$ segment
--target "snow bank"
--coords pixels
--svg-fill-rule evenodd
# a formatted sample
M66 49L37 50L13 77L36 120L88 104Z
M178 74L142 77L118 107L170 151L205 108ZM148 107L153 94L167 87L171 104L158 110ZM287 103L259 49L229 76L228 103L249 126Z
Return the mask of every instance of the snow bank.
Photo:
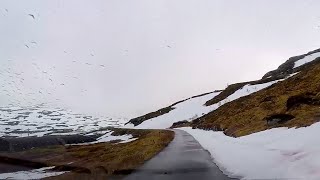
M28 171L22 171L10 173L6 173L0 174L0 179L6 179L11 180L9 179L20 180L29 180L40 179L48 177L57 176L65 173L67 172L47 172L47 171L52 169L55 167L48 167L46 168L36 169Z
M124 141L128 141L128 140L133 138L133 137L130 133L129 135L127 134L120 136L116 136L110 135L114 132L110 132L106 134L97 139L98 140L94 143L99 143L108 142L116 140Z
M207 131L197 129L185 128L179 128L191 134L195 139L199 141L202 146L210 152L216 164L227 174L233 177L243 177L243 179L320 179L320 140L318 135L320 135L320 123L315 124L305 128L293 129L281 128L273 129L261 132L238 138L228 137L221 132Z
M171 127L173 123L186 120L191 121L206 114L217 109L221 106L227 103L235 100L241 97L246 96L261 90L268 87L277 82L282 80L274 81L262 84L252 85L246 85L225 99L217 103L210 106L203 105L209 100L213 98L220 93L212 93L201 97L193 98L178 104L174 107L175 109L164 115L145 121L139 125L134 128L143 129L163 129ZM129 128L133 128L133 124L130 124L125 127Z
M130 134L126 134L121 136L116 136L110 135L114 132L112 131L106 131L106 133L100 137L95 141L87 143L73 144L71 145L88 145L92 144L103 143L117 140L121 141L118 143L128 143L136 140L139 138L132 138L134 137Z
M320 52L316 53L315 53L307 56L302 59L295 62L294 68L300 67L301 66L305 64L315 60L316 58L320 57Z
M138 138L134 138L130 139L119 142L121 144L132 142L136 140L138 140Z

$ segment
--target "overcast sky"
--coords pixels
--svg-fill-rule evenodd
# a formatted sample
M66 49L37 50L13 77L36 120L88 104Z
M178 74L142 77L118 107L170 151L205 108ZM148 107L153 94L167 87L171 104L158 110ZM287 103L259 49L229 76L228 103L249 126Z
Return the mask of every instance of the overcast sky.
M30 0L26 1L16 0L0 0L0 105L6 105L11 103L25 105L50 102L57 106L65 106L87 112L118 116L132 117L146 113L187 97L223 88L228 84L243 81L259 79L268 71L276 68L291 56L302 54L320 47L320 1L316 0L168 0Z

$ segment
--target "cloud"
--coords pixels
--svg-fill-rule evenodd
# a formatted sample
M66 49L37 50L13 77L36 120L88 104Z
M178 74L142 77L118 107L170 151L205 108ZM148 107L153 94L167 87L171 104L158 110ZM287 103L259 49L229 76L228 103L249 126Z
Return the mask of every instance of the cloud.
M112 115L119 115L133 117L156 109L187 97L205 92L223 88L230 83L260 78L267 71L275 68L288 58L318 48L320 31L315 28L319 23L320 14L317 9L320 3L316 1L258 1L184 0L157 0L153 1L143 0L132 1L76 0L65 1L59 0L32 0L25 2L14 0L2 0L0 4L3 8L0 12L0 87L7 91L0 94L1 104L18 103L22 105L50 102L57 106L66 106L84 111ZM35 20L27 15L34 14Z

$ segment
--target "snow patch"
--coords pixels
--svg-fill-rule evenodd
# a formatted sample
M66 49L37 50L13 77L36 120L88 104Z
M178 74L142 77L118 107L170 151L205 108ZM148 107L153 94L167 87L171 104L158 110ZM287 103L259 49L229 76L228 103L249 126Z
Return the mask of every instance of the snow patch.
M308 127L295 129L281 128L272 129L238 138L234 138L227 136L222 132L206 131L197 129L185 128L178 128L189 133L206 149L210 152L215 162L224 172L232 177L241 177L244 179L319 179L320 175L320 139L318 138L320 134L320 122Z
M134 138L130 139L119 142L121 144L132 142L136 140L138 140L138 138Z
M216 105L220 106L232 101L233 101L242 97L247 96L261 90L266 88L282 80L275 80L277 81L273 81L266 83L262 84L252 85L248 84L243 87L240 89L236 91L236 92L229 96L225 99L214 105L215 107Z
M100 143L114 141L114 140L127 141L132 138L134 137L130 134L128 136L128 134L120 136L116 136L110 135L114 132L110 132L106 134L97 139L98 140L94 143Z
M139 138L132 138L134 137L130 134L126 134L121 136L114 136L112 135L113 131L107 131L105 134L98 138L96 139L98 140L91 142L87 143L73 144L70 145L89 145L93 144L102 143L118 140L121 141L118 143L128 143L136 140Z
M191 121L203 115L208 113L212 110L210 107L204 106L205 103L219 94L215 92L210 94L195 98L190 99L178 104L174 107L175 109L164 115L145 121L141 124L135 127L135 128L144 129L151 129L156 128L163 129L171 127L173 123L184 120Z
M28 180L41 179L49 177L56 176L66 173L67 172L51 172L47 170L51 170L55 167L45 167L47 168L33 169L35 170L25 171L21 171L10 173L4 173L0 174L0 179L6 179L11 180L9 179L20 180Z
M299 67L305 64L313 61L317 58L320 57L320 52L318 52L307 56L302 59L299 60L295 62L294 69Z

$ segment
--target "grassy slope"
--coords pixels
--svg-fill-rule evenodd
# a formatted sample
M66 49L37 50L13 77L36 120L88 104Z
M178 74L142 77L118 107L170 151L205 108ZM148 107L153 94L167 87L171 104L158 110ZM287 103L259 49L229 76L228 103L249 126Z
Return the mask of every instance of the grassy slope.
M266 79L261 79L261 80L245 82L233 84L230 85L224 90L219 94L210 100L209 100L204 104L207 106L209 106L217 103L225 99L229 96L236 92L236 91L240 89L246 85L249 84L251 85L262 84L277 80L285 78L285 76L277 76L279 77L274 77Z
M150 159L158 153L171 142L174 136L174 132L161 130L139 130L115 129L114 135L131 134L135 137L139 137L139 139L130 143L120 144L113 142L82 146L56 146L45 148L39 148L23 152L6 154L1 154L1 156L13 157L20 159L26 159L32 161L44 163L48 166L58 166L57 170L72 170L72 172L48 179L103 179L111 175L118 174L127 174L141 165L146 161Z
M196 128L209 129L223 129L227 135L234 136L242 136L267 129L280 126L291 127L299 127L311 125L319 120L320 112L319 106L320 104L320 62L311 67L303 70L302 72L295 76L286 80L273 85L268 88L226 104L222 106L218 109L194 121L192 126ZM275 114L289 114L295 116L295 118L285 123L272 126L267 125L266 120L268 116ZM287 108L288 99L293 99L289 104L294 104Z
M198 128L210 130L223 130L227 135L234 136L241 136L276 127L299 127L311 125L319 120L320 116L319 108L320 106L319 84L320 72L320 58L297 68L293 69L295 61L302 59L306 56L320 51L320 48L303 55L292 57L277 69L269 72L260 80L233 84L229 86L218 95L204 103L207 107L223 100L247 84L253 85L265 83L276 80L285 78L292 73L301 71L301 73L287 80L278 83L266 89L226 104L220 107L216 110L191 122L178 122L173 124L172 128L190 126L194 128ZM282 116L283 114L295 117L291 121L278 123L274 125L268 125L266 120L273 115L278 115ZM168 113L170 111L164 111L160 110L150 114L157 116L149 116L149 114L140 117L139 121L135 121L135 126L146 120Z
M241 136L276 127L300 127L310 125L318 121L320 117L320 113L319 109L320 105L320 85L320 57L312 62L299 67L293 70L294 62L306 56L320 51L320 49L305 54L291 58L283 64L276 70L269 72L260 80L233 84L229 86L218 95L205 103L206 107L219 102L247 84L260 84L284 78L291 73L302 71L298 75L276 84L268 88L226 104L218 108L218 109L191 122L178 122L173 124L172 128L190 126L194 128L198 128L210 130L223 130L227 135L234 136ZM278 123L274 125L267 124L267 119L273 115L284 115L295 116L292 120L285 122ZM144 120L137 122L136 125L146 120L150 119L149 114L139 117ZM157 117L169 112L160 110L155 113Z

